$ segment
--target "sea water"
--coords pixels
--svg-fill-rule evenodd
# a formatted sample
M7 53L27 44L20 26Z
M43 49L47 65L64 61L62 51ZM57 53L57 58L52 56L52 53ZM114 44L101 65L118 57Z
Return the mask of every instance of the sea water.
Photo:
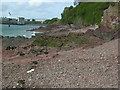
M26 25L10 25L10 27L7 26L9 25L4 24L0 24L0 35L5 36L13 37L22 36L29 38L32 38L30 37L35 36L36 33L43 33L41 32L32 31L28 31L26 30L31 30L37 28L41 27L40 26L36 26Z

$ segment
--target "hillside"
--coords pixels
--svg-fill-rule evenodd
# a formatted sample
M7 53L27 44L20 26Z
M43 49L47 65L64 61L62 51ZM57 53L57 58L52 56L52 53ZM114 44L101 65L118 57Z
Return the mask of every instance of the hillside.
M62 18L60 22L63 24L74 24L78 26L79 27L85 26L88 25L101 24L102 17L104 13L104 9L105 11L110 5L115 6L116 3L102 2L81 2L80 4L75 7L72 6L68 7L65 8L63 13L61 14Z

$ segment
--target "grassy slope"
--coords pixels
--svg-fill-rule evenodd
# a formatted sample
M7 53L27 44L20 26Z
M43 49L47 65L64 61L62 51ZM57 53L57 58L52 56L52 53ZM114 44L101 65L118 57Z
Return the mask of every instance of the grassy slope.
M66 7L63 13L62 14L62 18L60 22L63 24L75 23L73 24L75 24L79 22L79 21L81 17L82 23L83 25L94 24L99 24L101 23L101 19L103 15L103 11L108 8L110 4L114 5L114 3L102 2L83 2L81 3L75 7Z
M45 46L46 45L50 47L67 47L72 45L83 46L88 46L92 44L89 37L88 37L83 34L71 34L73 33L69 34L68 36L62 37L50 36L38 37L33 43L40 46Z

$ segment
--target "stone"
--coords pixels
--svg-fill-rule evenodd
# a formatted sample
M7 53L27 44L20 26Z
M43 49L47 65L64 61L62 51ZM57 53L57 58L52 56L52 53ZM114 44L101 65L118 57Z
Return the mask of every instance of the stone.
M30 73L34 71L34 69L30 69L32 70L27 71L27 73Z
M18 47L13 46L9 46L5 49L8 50L13 50L17 48Z

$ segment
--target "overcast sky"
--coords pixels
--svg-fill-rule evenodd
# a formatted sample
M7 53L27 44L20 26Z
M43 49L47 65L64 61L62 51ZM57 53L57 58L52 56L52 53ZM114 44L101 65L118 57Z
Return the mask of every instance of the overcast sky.
M18 17L22 16L26 18L33 18L44 19L56 17L60 18L61 16L62 11L63 13L64 8L69 6L73 5L73 1L75 0L71 1L73 0L68 1L70 0L63 0L58 2L58 0L57 1L56 3L55 0L27 0L21 1L23 0L19 1L18 0L16 1L14 0L13 2L12 0L10 1L4 0L2 3L2 16L6 16L6 17L8 16L8 12L11 12L11 16L14 17Z

